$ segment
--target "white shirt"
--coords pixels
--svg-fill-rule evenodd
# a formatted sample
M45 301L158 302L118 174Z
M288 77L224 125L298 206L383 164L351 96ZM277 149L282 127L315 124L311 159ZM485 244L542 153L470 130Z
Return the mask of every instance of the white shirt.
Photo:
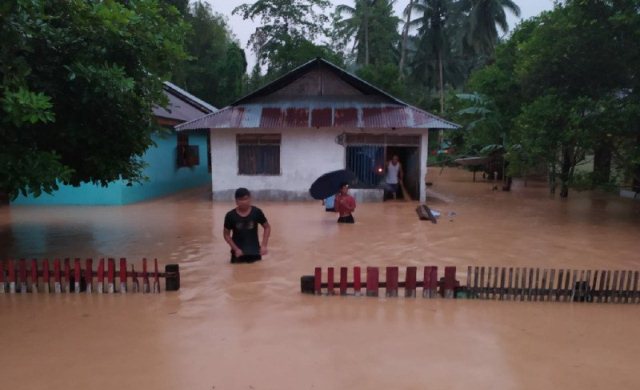
M391 184L398 184L398 177L401 164L399 162L395 165L394 166L393 162L389 162L387 168L386 183Z

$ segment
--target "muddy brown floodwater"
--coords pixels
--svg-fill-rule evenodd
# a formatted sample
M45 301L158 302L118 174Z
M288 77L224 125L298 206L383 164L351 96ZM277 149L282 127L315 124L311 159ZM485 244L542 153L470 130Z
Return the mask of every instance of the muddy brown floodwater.
M548 198L544 184L516 185L511 193L492 191L489 182L471 183L471 174L457 169L431 170L432 190L451 202L432 199L428 204L444 213L437 225L417 220L414 203L361 204L355 212L355 226L337 226L334 214L325 213L319 203L259 203L274 227L269 254L262 263L230 266L227 247L221 235L223 218L231 203L210 203L204 189L157 201L122 207L0 208L0 257L98 257L157 258L164 264L177 261L181 266L182 290L158 295L0 295L0 388L9 389L471 389L640 389L637 360L640 355L640 306L632 305L306 296L299 292L299 276L313 273L314 266L455 265L463 282L467 265L562 267L582 269L640 269L640 203L609 195L572 192L568 201ZM447 212L456 212L450 222Z

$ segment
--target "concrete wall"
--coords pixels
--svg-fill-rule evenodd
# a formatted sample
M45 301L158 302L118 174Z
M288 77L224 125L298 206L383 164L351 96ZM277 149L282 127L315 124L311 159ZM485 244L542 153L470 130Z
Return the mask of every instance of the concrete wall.
M144 155L144 160L148 165L144 171L144 175L148 177L150 181L129 186L123 181L118 181L111 183L106 188L93 184L83 184L77 187L65 185L60 185L60 189L52 194L43 194L36 198L32 196L20 196L10 204L14 205L119 205L132 203L167 195L185 189L209 183L211 179L207 166L207 138L205 133L191 133L189 137L189 144L199 146L200 164L196 167L176 168L176 152L177 138L175 133L163 137L155 136L154 140L158 146L151 147Z
M387 130L333 129L304 129L215 129L211 131L212 173L212 184L213 200L232 201L235 188L245 187L251 190L254 198L266 200L310 200L308 189L316 178L329 171L346 168L346 148L336 142L336 137L345 132L383 133L392 131ZM280 160L281 174L276 176L266 175L238 175L238 148L236 142L236 134L258 134L261 133L281 133ZM427 131L408 129L392 132L396 134L422 134L421 159L421 176L425 177L427 152L426 148ZM425 193L424 180L421 180L421 200L424 200ZM373 196L366 196L364 200L380 198L377 194Z

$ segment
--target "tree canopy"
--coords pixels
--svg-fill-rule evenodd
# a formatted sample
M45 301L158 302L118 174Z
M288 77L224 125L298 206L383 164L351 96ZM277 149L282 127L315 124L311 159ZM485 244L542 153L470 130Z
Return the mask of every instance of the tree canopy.
M163 102L162 81L169 78L174 65L187 57L182 47L186 29L175 8L155 0L140 0L132 2L67 0L10 0L0 3L0 35L4 38L0 48L0 160L0 190L10 197L31 193L36 195L54 190L60 182L76 185L85 182L105 184L118 179L133 182L142 180L142 155L152 143L151 135L154 130L151 114L153 104Z

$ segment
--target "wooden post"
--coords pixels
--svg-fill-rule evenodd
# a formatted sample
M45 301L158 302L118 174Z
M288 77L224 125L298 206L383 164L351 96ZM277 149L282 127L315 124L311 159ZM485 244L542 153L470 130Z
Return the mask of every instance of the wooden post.
M8 275L9 289L9 293L16 293L16 276L14 262L13 260L9 259L8 262Z
M443 291L443 297L450 299L455 298L456 276L456 266L446 266L445 269L445 273Z
M466 293L467 299L471 299L472 283L472 267L468 265L467 272L466 289Z
M386 267L386 297L398 297L399 273L399 268L396 266Z
M494 267L494 277L492 291L492 295L493 299L496 299L499 294L498 290L499 282L499 267Z
M366 295L369 296L374 297L378 296L379 280L379 271L378 267L367 267L367 275Z
M479 268L478 266L474 266L474 276L473 289L472 298L474 299L479 298L478 290L479 286Z
M335 295L334 286L334 267L328 267L327 273L328 277L327 286L327 294L330 295Z
M140 285L138 280L138 276L135 270L134 264L131 264L132 270L131 269L132 285L132 292L134 293L138 293L140 290Z
M317 296L322 294L321 284L322 278L322 271L321 267L316 267L314 271L314 292Z
M501 268L500 275L500 283L499 298L500 300L504 300L505 290L505 286L506 270L505 268Z
M6 285L4 270L4 261L0 259L0 294L4 294L5 292L5 283Z
M354 269L354 292L355 296L360 296L361 294L361 269L359 266L355 266Z
M341 267L340 270L340 284L339 288L340 294L341 296L347 295L348 271L347 267Z
M19 268L20 292L24 294L27 293L27 276L26 263L26 259L22 258L24 259L20 259L19 266Z
M43 292L48 293L50 292L50 278L49 265L49 261L47 258L43 259L42 269L43 291Z
M513 267L509 267L508 279L507 298L509 300L513 299L514 295L513 284Z
M36 259L32 259L31 266L31 292L33 293L37 293L38 291L38 276L37 261Z
M120 258L120 271L119 275L120 287L120 293L126 293L127 291L127 265L126 258Z
M93 270L92 266L93 262L91 258L87 258L89 259L86 259L86 266L84 276L87 294L91 294L92 293L93 285Z
M98 265L97 274L97 292L101 295L104 291L104 273L105 269L104 258L100 258Z
M428 298L435 298L437 295L437 288L438 284L437 275L437 266L424 266L423 291L423 297Z
M80 259L76 258L74 262L74 292L76 293L80 293L81 291L81 281L80 283L81 275L81 268Z
M639 271L635 271L634 274L633 283L633 287L632 294L633 298L632 303L637 303L638 301L639 296L638 291L638 285L640 273Z
M147 259L143 257L143 276L142 274L143 281L143 285L142 292L145 293L150 293L150 284L148 272L147 267Z
M548 300L551 301L553 300L556 294L556 292L554 288L555 272L555 269L551 269L550 271L549 280L549 291Z
M417 267L413 266L409 266L406 270L405 281L405 297L416 297L417 275Z
M155 293L159 293L161 292L159 278L159 274L158 263L157 258L154 258L154 273L153 292Z
M107 281L107 291L110 295L111 294L115 293L115 259L111 258L108 259Z
M481 267L480 270L480 286L479 297L485 299L487 298L487 293L486 286L484 282L485 278L485 267Z
M54 258L54 292L57 293L61 293L62 291L61 274L61 266L60 261L57 257L55 260Z
M64 292L69 293L71 292L71 274L70 259L65 257L64 262Z
M165 267L165 291L179 291L180 287L180 275L179 264L166 264Z

